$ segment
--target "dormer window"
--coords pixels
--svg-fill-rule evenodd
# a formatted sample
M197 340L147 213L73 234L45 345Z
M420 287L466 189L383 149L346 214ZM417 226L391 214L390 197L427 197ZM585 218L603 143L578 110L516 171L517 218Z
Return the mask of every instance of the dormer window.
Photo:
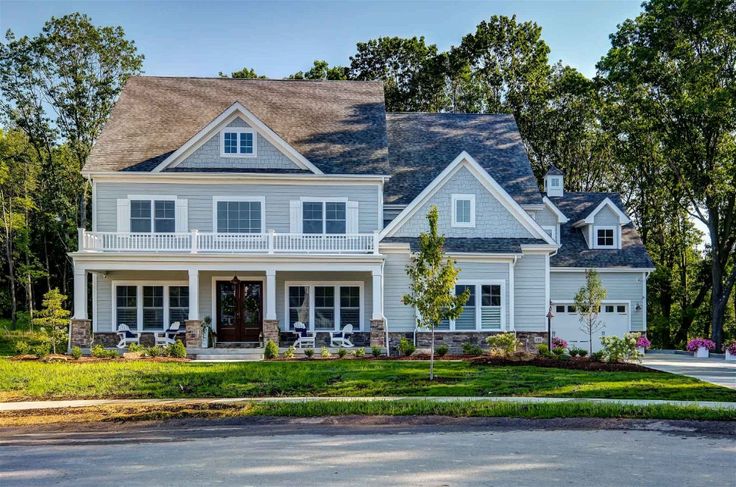
M451 198L452 204L452 219L451 223L453 227L475 227L475 195L469 194L453 194Z
M221 157L256 157L256 136L254 130L247 128L235 128L232 127L224 129L221 133Z
M603 227L598 225L594 230L595 241L595 247L601 249L612 249L617 248L617 242L616 227L610 226Z

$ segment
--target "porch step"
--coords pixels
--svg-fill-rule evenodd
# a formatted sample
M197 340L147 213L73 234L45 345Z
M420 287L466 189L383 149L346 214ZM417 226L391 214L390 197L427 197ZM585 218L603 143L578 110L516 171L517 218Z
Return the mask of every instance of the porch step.
M256 361L263 360L264 356L264 348L190 348L188 351L188 356L195 360L220 361Z

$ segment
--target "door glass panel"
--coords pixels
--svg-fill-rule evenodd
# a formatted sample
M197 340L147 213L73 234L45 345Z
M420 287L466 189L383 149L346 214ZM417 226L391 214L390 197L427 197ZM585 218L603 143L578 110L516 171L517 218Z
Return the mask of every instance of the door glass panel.
M243 323L245 328L260 328L261 324L260 314L261 312L261 283L242 283L243 301Z
M218 327L235 327L236 311L237 305L233 285L227 282L221 282L219 285L220 315L220 322L218 323Z

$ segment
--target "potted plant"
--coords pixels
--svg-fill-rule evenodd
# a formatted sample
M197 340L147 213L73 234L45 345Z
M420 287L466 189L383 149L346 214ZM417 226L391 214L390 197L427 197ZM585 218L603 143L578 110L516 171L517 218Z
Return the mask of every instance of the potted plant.
M687 351L694 352L696 358L709 358L709 352L715 349L715 343L708 339L698 337L691 340L687 343Z
M736 361L736 340L734 340L724 346L725 350L725 360L730 361Z
M638 353L642 355L644 355L647 349L651 347L651 343L646 336L642 335L640 335L637 339L636 345Z

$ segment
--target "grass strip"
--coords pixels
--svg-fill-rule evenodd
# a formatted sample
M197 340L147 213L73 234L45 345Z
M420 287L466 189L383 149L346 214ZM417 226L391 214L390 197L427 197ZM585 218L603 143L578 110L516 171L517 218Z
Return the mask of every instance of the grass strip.
M148 421L195 418L280 417L388 416L504 417L536 419L567 418L617 418L638 419L736 421L736 410L732 409L673 405L628 405L585 402L523 404L511 402L470 401L440 402L410 399L388 401L352 401L270 402L223 404L188 404L105 406L97 407L0 413L0 426L5 427L68 423Z

